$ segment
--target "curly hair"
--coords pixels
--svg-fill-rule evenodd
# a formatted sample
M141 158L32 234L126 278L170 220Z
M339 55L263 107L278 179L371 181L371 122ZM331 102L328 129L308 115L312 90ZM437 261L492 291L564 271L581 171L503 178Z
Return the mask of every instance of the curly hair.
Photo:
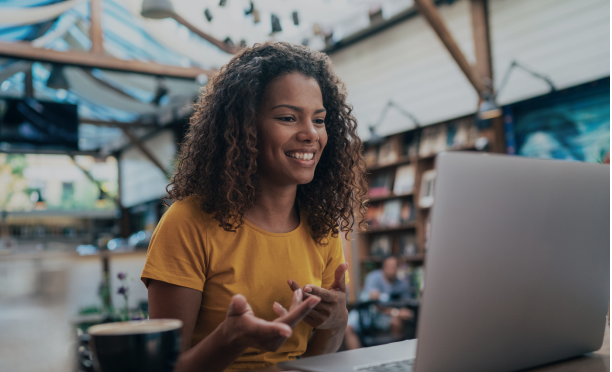
M225 230L231 231L243 225L243 214L255 205L259 193L257 135L256 123L258 107L261 103L266 86L277 77L296 72L318 81L327 115L325 121L328 140L315 171L314 179L308 184L297 185L297 198L300 207L306 214L312 237L318 244L326 244L325 239L330 233L336 238L340 230L348 235L353 229L356 213L360 218L358 226L364 226L366 183L364 179L365 165L361 152L363 144L357 134L357 122L348 103L344 85L334 73L330 58L323 53L302 46L279 42L268 42L243 49L209 81L194 106L195 111L190 119L189 130L181 146L175 172L167 188L168 198L176 201L192 195L201 195L201 209L214 217Z

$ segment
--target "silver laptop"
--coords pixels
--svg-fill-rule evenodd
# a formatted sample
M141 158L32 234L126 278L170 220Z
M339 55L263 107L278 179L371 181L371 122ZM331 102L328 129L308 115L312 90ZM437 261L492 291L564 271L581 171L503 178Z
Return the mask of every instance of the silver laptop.
M457 371L482 372L519 370L579 355L599 349L603 341L609 297L610 227L610 169L608 165L534 159L511 156L451 152L440 154L436 160L437 177L435 189L430 248L426 255L424 290L418 327L418 348L415 340L280 363L280 368L309 371L413 371L418 372Z

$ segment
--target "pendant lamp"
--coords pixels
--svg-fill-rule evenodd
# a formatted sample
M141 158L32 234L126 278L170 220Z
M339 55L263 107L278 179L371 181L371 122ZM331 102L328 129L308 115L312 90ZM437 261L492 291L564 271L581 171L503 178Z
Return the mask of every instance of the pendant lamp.
M46 86L53 89L60 89L69 90L70 88L69 84L63 72L63 66L61 65L53 64L49 77L47 81Z
M171 0L143 0L142 5L141 15L146 18L157 19L172 18L175 12Z
M484 100L483 100L479 106L478 112L478 116L480 120L487 120L498 117L502 116L502 111L500 107L496 104L493 98L489 96Z

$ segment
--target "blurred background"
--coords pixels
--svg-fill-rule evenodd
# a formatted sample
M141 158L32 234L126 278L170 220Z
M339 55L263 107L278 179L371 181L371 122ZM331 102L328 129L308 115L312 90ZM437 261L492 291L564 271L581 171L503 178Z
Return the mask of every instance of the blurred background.
M216 72L243 47L271 40L302 44L328 54L345 86L358 121L370 178L369 230L342 240L353 279L348 292L358 347L414 337L427 251L429 211L434 202L435 154L444 150L481 151L572 161L609 163L610 135L610 2L601 0L154 0L5 0L0 1L0 371L54 371L87 370L88 366L77 361L77 350L88 324L147 317L147 292L139 279L151 234L165 209L161 201L198 92ZM410 313L402 312L400 330L365 320L384 318L390 308L410 309ZM401 293L385 293L373 281L375 271L401 283ZM384 259L394 254L394 263Z

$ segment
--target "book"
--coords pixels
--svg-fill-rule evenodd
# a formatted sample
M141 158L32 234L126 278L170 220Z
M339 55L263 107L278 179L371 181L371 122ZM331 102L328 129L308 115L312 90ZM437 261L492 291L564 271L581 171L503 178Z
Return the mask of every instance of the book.
M400 222L401 224L405 224L415 220L415 215L414 206L412 202L412 200L403 200L402 203L400 214Z
M378 156L378 150L377 146L371 146L367 148L366 148L364 152L364 159L366 163L366 166L369 167L376 165Z
M418 138L418 132L414 130L410 131L404 133L403 140L403 145L401 155L404 156L416 157L418 154L418 147L419 143Z
M397 199L392 199L394 200L389 200L384 203L382 214L379 222L381 226L388 227L396 227L400 225L400 216L402 204L401 200Z
M390 195L391 191L392 183L392 173L388 172L382 172L384 173L379 173L374 176L371 182L370 187L368 191L368 197L382 197Z
M375 228L379 227L380 216L382 215L382 203L373 203L368 206L368 208L365 217L365 219L368 224L370 228Z
M399 159L399 142L397 136L392 136L384 139L380 146L378 157L378 165L386 165L391 164L395 162Z
M399 244L400 254L403 256L413 256L418 254L416 239L416 235L411 232L409 233L404 233L399 236Z
M386 256L391 254L392 245L391 242L391 236L385 234L372 237L370 248L370 254L373 256Z
M394 184L393 191L395 195L404 195L412 193L414 188L415 176L415 169L414 165L409 164L407 165L399 166L396 171Z
M423 128L422 133L421 140L419 144L419 157L428 157L436 154L446 149L447 139L447 124L439 124L437 125L429 126Z
M419 198L419 206L422 208L428 208L433 206L434 200L434 189L435 183L436 171L432 169L424 172L422 176L421 183L420 193Z
M447 148L452 149L466 149L474 146L475 140L478 136L477 129L473 121L473 118L466 118L455 120L448 124L447 137Z

